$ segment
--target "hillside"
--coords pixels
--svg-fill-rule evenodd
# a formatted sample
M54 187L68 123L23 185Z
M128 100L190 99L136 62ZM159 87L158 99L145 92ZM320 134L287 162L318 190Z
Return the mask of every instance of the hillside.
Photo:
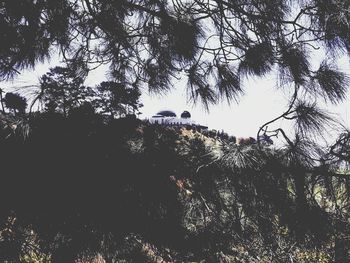
M322 174L309 174L301 167L297 169L287 159L288 153L284 150L253 144L239 144L211 137L188 128L177 128L151 124L132 118L108 120L96 114L63 116L57 113L40 113L20 118L1 115L0 151L2 188L1 199L0 262L7 262L122 262L293 262L345 262L338 259L348 260L348 246L350 230L348 220L348 178L329 177ZM300 192L297 176L304 173L304 192Z

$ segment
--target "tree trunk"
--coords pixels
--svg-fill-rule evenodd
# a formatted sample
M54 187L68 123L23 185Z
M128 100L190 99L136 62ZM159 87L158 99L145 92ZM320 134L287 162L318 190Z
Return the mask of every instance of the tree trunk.
M5 114L5 109L3 103L3 99L2 92L3 92L0 88L0 100L3 114L4 112Z

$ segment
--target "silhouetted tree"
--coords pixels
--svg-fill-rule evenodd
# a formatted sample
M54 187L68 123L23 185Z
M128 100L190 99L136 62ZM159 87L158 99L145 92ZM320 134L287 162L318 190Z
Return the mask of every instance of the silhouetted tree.
M323 248L336 240L338 260L344 258L350 228L346 220L348 213L346 209L349 203L349 178L341 172L337 161L342 162L336 156L342 149L346 150L346 139L339 139L339 147L333 149L334 154L316 149L311 142L298 137L287 147L277 149L270 146L254 144L240 144L212 139L198 133L159 125L153 125L131 118L106 119L96 112L91 104L86 103L71 110L66 118L62 112L31 113L29 121L31 131L26 139L19 132L5 133L5 127L19 122L12 116L1 115L0 152L2 181L5 186L0 193L2 199L7 200L1 208L0 254L6 260L15 260L19 257L49 257L58 261L101 256L108 259L136 261L156 255L164 257L172 257L174 261L204 260L217 261L217 257L248 257L252 260L259 256L272 253L265 261L270 263L272 257L283 259L291 257L295 260L312 249L333 258L333 246L329 251ZM317 163L323 158L323 166Z
M0 102L2 109L3 114L5 111L4 103L3 98L3 91L0 87Z
M45 104L46 110L51 111L55 111L62 112L66 116L71 109L80 105L89 100L93 93L91 89L83 85L84 79L74 74L76 73L71 68L65 67L55 67L46 74L41 77L40 84L40 89L39 93L32 103L32 105L38 100L43 104Z
M102 113L108 113L112 116L119 116L134 113L138 110L141 105L139 101L140 93L137 88L131 88L123 86L122 83L112 82L102 82L97 86L97 90L95 94L96 98L93 102L95 105L95 107L100 109Z
M32 102L32 106L38 101L45 106L45 110L49 112L62 112L64 116L68 116L69 112L76 108L82 109L81 106L85 105L85 106L89 105L102 114L109 113L112 117L130 114L135 114L142 105L139 101L140 93L137 87L132 87L124 86L120 83L114 82L103 82L95 88L88 87L83 85L83 78L76 76L74 71L69 67L58 67L51 69L48 73L41 77L40 89L37 95Z
M6 40L0 48L0 76L5 79L50 57L51 48L57 48L68 66L55 68L41 78L40 92L31 105L39 101L46 107L44 112L32 112L28 119L29 133L20 132L22 120L7 114L1 114L0 151L2 186L0 200L6 200L0 209L0 261L15 262L37 258L59 262L101 256L111 261L148 262L158 256L174 262L199 261L213 262L258 261L272 262L305 261L326 259L335 262L348 262L350 229L349 216L350 184L348 175L349 155L349 131L342 133L335 144L323 149L315 143L326 127L334 127L334 119L316 103L320 98L335 105L345 99L350 78L329 61L339 53L350 50L348 1L307 0L303 1L259 0L246 1L200 0L185 1L49 0L5 0L0 3L0 35ZM187 76L188 98L194 102L201 101L206 109L222 100L237 101L244 92L240 78L247 76L264 76L274 70L278 73L280 87L293 88L287 109L274 119L263 124L257 133L257 139L216 141L217 133L213 129L203 141L187 128L187 138L171 128L150 125L131 118L105 119L103 113L119 116L138 109L141 86L146 84L151 92L160 93L171 90L173 79L183 74ZM84 87L83 82L93 66L109 64L111 81L101 83L95 88ZM25 114L26 102L19 94L7 93L4 100L6 107L17 113ZM309 58L320 45L326 52L325 60L314 71ZM293 121L295 132L291 135L280 128L270 128L279 120ZM270 147L263 141L280 135L287 142L279 148Z
M4 98L3 99L4 103L5 101L5 106L9 109L13 111L14 114L21 113L19 114L24 114L27 106L27 102L26 98L25 98L20 95L16 93L13 93L10 92L6 93Z
M260 146L260 139L281 135L289 145L292 141L287 133L275 125L277 120L289 120L295 123L295 134L309 138L318 133L322 133L332 119L316 104L319 98L335 104L345 100L349 77L339 70L332 60L337 54L349 52L349 3L339 0L335 1L313 0L291 2L279 0L236 2L217 0L209 2L194 0L184 3L180 1L128 1L84 0L76 1L60 0L55 2L44 0L35 2L19 0L3 1L0 10L2 15L3 37L9 39L0 51L0 70L2 77L6 78L25 68L30 67L50 56L50 48L57 47L68 66L64 69L58 68L42 79L42 86L50 86L52 99L48 106L51 110L57 106L66 113L66 103L72 105L85 97L86 88L79 84L94 66L109 64L111 81L101 85L99 95L105 98L100 106L110 113L117 109L118 115L127 108L120 108L122 95L113 93L129 91L128 97L137 97L140 85L148 85L150 91L161 93L171 89L173 81L182 71L188 80L187 91L189 100L194 102L201 101L207 110L213 104L222 100L237 101L244 92L240 79L246 76L263 76L274 71L279 75L279 86L294 87L287 112L262 125L256 137ZM326 52L317 70L310 62L310 57L319 46ZM60 74L66 79L54 80L61 82L60 89L54 88L49 80ZM67 84L71 85L70 92L71 101L67 101ZM135 110L135 98L132 104L127 107ZM114 88L107 91L107 83Z
M206 106L221 99L236 100L243 91L240 82L240 75L255 75L262 76L277 68L284 83L291 81L314 95L326 96L331 102L337 102L344 98L345 90L344 79L327 60L322 63L318 71L311 70L308 55L317 46L323 46L328 52L327 57L349 49L349 30L348 1L336 1L312 0L292 2L279 0L236 2L217 0L209 2L194 0L185 3L173 1L125 1L87 0L75 1L61 0L53 2L46 0L35 2L19 0L2 2L1 8L3 31L3 38L7 40L0 51L1 66L0 70L2 77L8 77L25 68L32 66L50 56L50 49L54 46L60 50L64 59L71 64L79 76L84 76L89 72L89 63L102 64L110 63L111 75L123 85L138 82L147 83L150 89L159 92L168 90L172 85L171 77L183 71L188 75L189 97L196 101L200 98ZM215 85L207 84L208 79L214 79Z

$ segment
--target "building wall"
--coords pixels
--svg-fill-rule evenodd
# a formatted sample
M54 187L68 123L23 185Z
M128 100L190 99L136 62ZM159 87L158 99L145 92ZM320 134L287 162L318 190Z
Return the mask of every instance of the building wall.
M149 122L154 124L155 123L169 125L173 124L174 125L191 125L195 124L195 122L188 118L187 119L183 118L171 117L153 117L149 119Z

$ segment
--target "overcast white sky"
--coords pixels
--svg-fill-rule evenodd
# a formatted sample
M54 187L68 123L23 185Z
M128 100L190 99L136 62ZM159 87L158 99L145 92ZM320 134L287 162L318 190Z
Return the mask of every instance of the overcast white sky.
M212 129L223 130L238 137L246 137L250 136L255 137L258 129L262 124L281 114L287 105L289 96L288 91L276 88L276 77L272 74L264 78L254 78L244 79L243 82L245 93L241 98L238 104L234 103L230 105L223 103L211 107L209 112L205 112L204 108L199 104L195 106L187 102L186 91L186 80L184 79L174 84L176 88L165 95L161 96L150 96L146 90L143 93L141 100L144 106L141 110L142 113L141 118L149 118L160 110L169 109L174 111L179 115L183 110L187 110L191 112L193 120ZM33 70L29 70L24 72L12 81L0 83L0 87L6 90L12 90L22 86L39 84L39 77L46 73L50 67L58 65L58 59L52 59L51 62L39 65ZM322 105L328 110L337 114L345 126L350 127L350 112L349 99L347 101L337 106L327 105ZM94 85L106 80L106 72L103 67L92 72L89 76L87 82L88 85ZM338 60L341 69L350 75L349 59L345 56ZM283 126L288 129L289 126L285 123L276 123ZM350 99L350 91L348 96Z

